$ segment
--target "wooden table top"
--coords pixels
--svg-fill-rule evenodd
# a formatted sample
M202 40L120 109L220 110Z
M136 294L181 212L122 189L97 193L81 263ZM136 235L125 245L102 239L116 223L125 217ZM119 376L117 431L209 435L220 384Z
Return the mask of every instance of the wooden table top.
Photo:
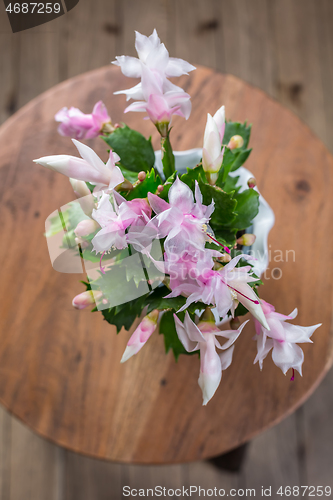
M255 175L260 190L275 212L276 222L268 240L272 259L261 293L262 297L275 305L279 312L287 314L295 307L300 308L297 323L305 326L322 322L323 326L313 334L314 344L305 345L304 375L291 382L267 357L262 373L254 362L257 344L251 340L255 331L248 326L236 344L233 364L224 374L220 387L206 408L201 406L201 392L198 386L199 360L193 357L182 356L176 364L172 354L165 355L162 335L154 335L139 354L123 365L119 362L130 334L123 331L117 336L113 327L102 320L102 314L73 310L71 299L85 288L79 282L83 275L57 273L51 266L44 236L44 221L51 212L75 198L68 179L31 162L35 158L52 154L77 154L71 140L58 136L53 116L61 107L73 105L89 113L97 99L105 102L114 122L124 121L148 136L152 133L154 146L158 149L158 139L150 122L142 120L142 114L130 113L124 116L125 97L112 95L114 91L130 87L132 82L121 75L119 68L108 66L69 80L53 88L25 106L0 128L0 174L2 238L1 244L2 280L0 303L0 401L10 411L39 434L68 449L98 458L129 463L171 463L198 460L223 453L243 443L289 414L311 394L332 363L332 271L333 159L319 139L296 117L259 90L230 75L221 75L203 67L178 82L192 95L193 111L187 123L177 117L174 122L173 143L175 151L201 146L207 112L213 113L222 104L226 104L227 118L254 123L250 145L255 149L246 165ZM88 142L105 160L107 156L103 141L98 139Z

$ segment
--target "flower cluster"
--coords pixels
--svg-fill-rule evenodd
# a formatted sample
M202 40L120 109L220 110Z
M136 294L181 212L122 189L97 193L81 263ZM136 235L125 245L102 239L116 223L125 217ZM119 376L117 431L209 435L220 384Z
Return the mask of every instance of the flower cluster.
M57 155L42 157L34 162L68 176L78 200L69 205L60 224L51 219L50 237L60 232L66 219L66 242L73 237L75 251L97 268L94 278L88 276L87 290L73 298L73 306L78 309L93 307L101 312L109 323L128 330L138 316L144 316L129 340L121 362L125 362L140 351L158 327L165 337L166 347L172 346L175 356L196 351L200 354L200 371L198 383L202 391L204 406L212 398L220 383L223 371L231 364L235 343L249 320L241 323L239 318L249 312L254 319L258 352L254 362L262 368L263 361L271 349L273 362L285 373L289 370L301 372L304 355L298 343L311 342L310 337L319 326L303 327L285 322L296 317L296 310L288 316L276 313L274 307L258 297L259 278L253 271L253 259L246 252L246 246L252 246L256 236L247 231L259 210L259 198L254 177L249 180L247 189L241 190L232 172L238 169L248 157L250 128L245 124L226 122L224 105L208 118L203 137L202 160L195 166L190 166L185 173L177 175L174 157L169 137L171 117L176 114L188 119L191 109L190 96L181 88L170 82L169 78L187 74L195 68L184 60L171 58L155 32L148 38L136 32L137 58L121 56L115 62L126 76L141 79L134 88L117 92L135 100L125 111L145 111L161 135L163 173L157 169L150 140L125 125L114 127L103 102L96 103L91 115L85 115L80 110L63 108L56 116L60 134L71 136L80 156ZM106 164L88 146L77 140L90 138L100 134L111 150ZM120 303L121 289L129 285L131 296ZM230 320L230 329L222 328Z

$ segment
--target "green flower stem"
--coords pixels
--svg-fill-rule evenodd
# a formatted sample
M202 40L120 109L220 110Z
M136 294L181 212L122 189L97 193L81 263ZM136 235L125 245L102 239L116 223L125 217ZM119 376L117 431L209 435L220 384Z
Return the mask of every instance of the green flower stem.
M165 178L166 179L168 179L175 171L175 158L172 149L169 137L169 132L171 131L168 131L167 135L165 137L161 136L161 146L162 158L163 170Z

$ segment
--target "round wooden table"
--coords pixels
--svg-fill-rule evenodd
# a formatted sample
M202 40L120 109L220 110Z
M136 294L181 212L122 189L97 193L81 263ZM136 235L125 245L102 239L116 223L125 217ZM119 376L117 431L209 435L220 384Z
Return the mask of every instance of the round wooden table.
M118 68L109 66L77 77L58 85L28 104L6 122L0 129L1 215L0 380L0 402L11 412L39 434L68 449L94 457L129 463L173 463L204 459L220 454L238 446L291 413L311 394L332 364L332 274L333 159L319 139L296 117L259 90L230 75L221 75L203 67L178 81L193 97L193 110L189 120L175 119L172 139L175 151L201 146L207 113L225 104L228 118L254 123L250 145L255 149L246 165L256 176L259 188L276 213L276 223L269 237L271 261L261 293L264 299L275 304L278 311L287 315L295 306L299 308L298 325L324 324L313 336L314 344L305 345L304 375L292 382L267 357L262 373L253 362L256 351L253 326L248 326L236 344L233 364L223 375L221 386L207 407L201 407L201 392L198 386L199 360L195 357L182 356L177 364L170 353L165 356L163 338L155 333L139 354L123 365L119 363L130 333L123 331L117 336L114 328L104 321L101 314L74 310L71 305L71 299L85 288L79 281L84 275L58 273L51 266L44 236L44 220L55 210L74 198L68 179L31 162L34 158L54 154L78 154L70 140L57 135L54 114L63 106L75 106L88 113L99 98L105 102L114 122L125 121L146 135L153 134L154 147L158 149L158 138L151 123L135 112L124 115L125 97L112 95L114 91L130 87L133 82L123 76ZM106 161L107 155L103 140L87 141Z

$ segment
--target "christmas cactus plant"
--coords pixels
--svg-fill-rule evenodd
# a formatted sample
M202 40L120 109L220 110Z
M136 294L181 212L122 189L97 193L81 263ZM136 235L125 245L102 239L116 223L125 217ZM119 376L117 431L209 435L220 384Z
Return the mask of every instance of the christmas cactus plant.
M63 246L82 258L87 265L86 290L73 298L73 306L79 309L90 307L101 312L106 320L117 328L129 330L137 317L144 316L129 340L121 361L125 362L138 353L157 329L164 336L166 351L172 350L176 359L182 354L198 353L200 357L199 385L202 391L204 405L212 398L220 382L222 373L231 363L235 344L249 320L241 323L240 318L249 312L254 319L258 352L255 361L262 367L263 361L271 350L274 363L285 373L289 370L301 372L304 355L298 343L311 342L310 337L319 325L303 327L288 323L298 315L296 309L288 316L275 312L274 307L259 298L258 288L263 283L253 270L253 256L245 250L253 244L255 236L248 231L259 209L259 196L254 178L249 179L247 189L240 190L235 172L244 164L251 151L248 147L251 129L248 125L225 120L224 106L208 117L203 137L202 161L181 175L177 173L170 137L172 116L178 115L187 119L191 111L190 95L169 80L196 70L185 60L171 58L155 31L148 37L136 33L136 48L139 58L120 56L114 62L126 76L141 79L135 87L117 92L134 101L124 111L145 112L161 135L162 169L157 169L151 141L125 124L113 124L104 105L100 100L89 115L75 108L64 108L56 114L59 134L71 137L81 157L61 155L43 157L34 162L68 176L78 200L70 203L60 218L52 217L46 236L50 238L65 229ZM110 151L106 165L90 147L78 141L100 136Z

